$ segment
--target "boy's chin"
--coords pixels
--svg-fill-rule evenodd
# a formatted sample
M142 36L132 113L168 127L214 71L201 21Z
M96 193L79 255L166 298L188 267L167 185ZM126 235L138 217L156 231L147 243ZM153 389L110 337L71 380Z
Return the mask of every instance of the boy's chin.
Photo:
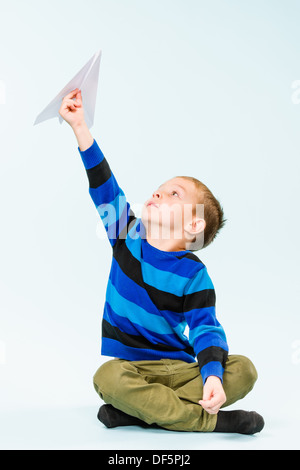
M148 213L147 208L145 211L143 210L141 215L141 219L142 223L146 226L146 225L150 227L151 225L156 226L159 224L159 217L154 217L156 216L152 214L152 215Z

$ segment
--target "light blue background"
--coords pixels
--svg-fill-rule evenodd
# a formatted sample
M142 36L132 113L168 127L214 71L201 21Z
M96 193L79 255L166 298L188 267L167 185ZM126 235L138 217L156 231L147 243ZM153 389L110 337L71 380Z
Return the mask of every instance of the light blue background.
M0 183L1 224L0 269L0 326L1 448L86 448L107 449L300 448L296 427L299 420L300 355L299 286L299 189L300 105L292 103L293 82L300 79L300 5L298 1L258 0L98 0L0 1L0 79L5 86L5 104L0 104L1 160ZM254 409L265 416L265 431L256 436L174 433L128 428L108 431L95 419L100 400L92 388L92 376L103 360L100 356L100 323L111 257L109 242L97 236L98 215L89 197L87 180L71 128L55 119L34 127L33 122L40 112L98 49L103 49L95 121L92 131L131 204L142 204L163 181L179 174L195 176L208 185L222 203L228 222L214 243L198 255L207 266L216 288L218 318L226 330L231 353L248 355L258 368L259 380L252 394L232 408Z

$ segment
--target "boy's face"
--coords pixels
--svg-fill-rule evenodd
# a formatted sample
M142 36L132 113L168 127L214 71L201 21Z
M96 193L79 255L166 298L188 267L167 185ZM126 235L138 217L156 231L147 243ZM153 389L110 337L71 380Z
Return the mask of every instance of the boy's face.
M169 239L173 237L179 240L184 238L192 223L193 219L192 210L198 202L197 191L193 182L180 177L176 177L162 184L144 204L142 212L142 220L147 230L151 230L151 236L153 237Z

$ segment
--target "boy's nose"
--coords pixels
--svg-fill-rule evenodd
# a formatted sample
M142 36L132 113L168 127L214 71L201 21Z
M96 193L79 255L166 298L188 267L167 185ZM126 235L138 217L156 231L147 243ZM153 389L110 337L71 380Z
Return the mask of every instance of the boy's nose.
M159 191L155 191L153 194L153 198L157 198L160 199L161 197L161 193Z

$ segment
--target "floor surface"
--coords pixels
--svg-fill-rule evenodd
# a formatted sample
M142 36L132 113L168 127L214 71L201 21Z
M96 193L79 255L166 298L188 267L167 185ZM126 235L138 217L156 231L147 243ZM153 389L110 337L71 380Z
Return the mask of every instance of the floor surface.
M53 450L57 449L74 450L136 450L140 449L197 450L225 449L246 450L252 450L299 449L299 433L297 433L297 425L298 419L293 422L288 419L277 419L272 416L265 416L266 425L261 433L251 436L234 434L196 433L171 432L157 429L145 429L135 426L111 429L106 428L96 419L97 408L90 405L86 407L30 409L14 411L5 411L1 413L0 434L0 448L7 450Z

